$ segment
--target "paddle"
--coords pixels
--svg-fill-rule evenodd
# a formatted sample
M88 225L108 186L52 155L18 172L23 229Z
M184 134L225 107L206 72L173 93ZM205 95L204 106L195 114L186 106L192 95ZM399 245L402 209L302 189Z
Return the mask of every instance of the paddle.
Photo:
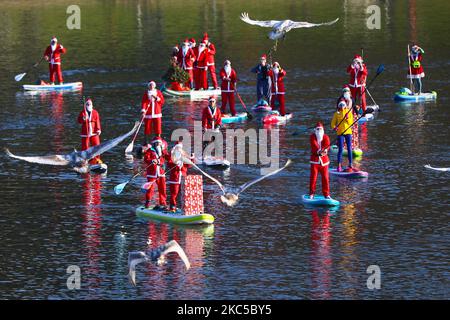
M149 190L152 185L156 182L156 178L154 181L144 183L141 187L141 189ZM177 167L178 166L175 166L173 167L164 173L165 175L167 174Z
M252 120L253 119L253 115L249 112L246 106L241 97L237 91L235 91L236 94L241 103L244 107L246 111L248 120Z
M153 162L151 163L143 169L141 170L130 178L129 180L123 183L119 184L114 187L114 191L116 195L117 195L121 194L127 184L130 182L135 178L141 174L149 167L154 164Z
M411 56L409 43L407 47L408 49L408 64L409 68L410 84L410 88L411 92L415 93L414 92L414 89L412 77L411 60Z
M384 70L384 65L382 64L377 68L377 72L376 74L373 78L369 83L366 87L365 85L363 92L361 93L361 97L372 84L375 80ZM346 118L349 113L353 111L352 110L351 108L345 115L338 125L335 127L339 127L340 125ZM363 113L364 115L367 113Z
M125 154L131 154L133 150L134 144L135 139L136 139L139 132L140 128L142 124L145 119L145 116L150 105L148 105L146 110L145 111L142 116L142 118L137 129L131 142L127 147L125 150Z
M44 58L44 55L40 60L31 66L26 72L19 74L14 77L15 81L19 82L20 81L24 78L24 76L28 73L34 68L35 68L41 63Z

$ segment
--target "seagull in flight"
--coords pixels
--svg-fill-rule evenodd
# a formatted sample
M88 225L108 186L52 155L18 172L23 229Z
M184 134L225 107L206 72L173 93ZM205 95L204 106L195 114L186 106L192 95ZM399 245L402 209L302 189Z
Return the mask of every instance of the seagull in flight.
M5 149L6 154L10 157L32 163L60 166L70 166L75 171L79 173L87 173L89 170L89 161L99 155L111 149L133 134L137 129L140 123L136 122L132 130L125 134L108 141L96 146L91 147L86 150L80 152L75 150L69 154L63 155L34 156L18 156L13 154L7 149Z
M318 24L306 22L298 22L290 20L266 20L268 21L253 20L249 17L248 13L244 12L245 13L241 13L240 19L245 22L252 25L259 25L257 26L272 28L272 30L269 34L269 38L273 40L277 40L285 37L286 33L292 29L299 28L308 28L320 26L325 25L331 25L337 22L340 19L338 18L332 21Z
M186 267L188 271L190 267L190 263L184 251L180 245L175 240L171 240L165 244L158 247L158 248L148 251L147 253L142 251L135 251L129 252L128 263L129 273L128 275L131 283L135 286L137 281L135 280L136 274L136 266L143 262L149 263L153 263L157 265L162 265L166 262L165 257L168 253L175 252L180 256Z

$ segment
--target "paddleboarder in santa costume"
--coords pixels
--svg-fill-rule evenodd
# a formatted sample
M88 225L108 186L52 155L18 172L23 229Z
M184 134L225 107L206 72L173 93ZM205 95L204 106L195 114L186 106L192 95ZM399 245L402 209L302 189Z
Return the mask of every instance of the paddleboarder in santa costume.
M408 75L407 77L413 81L415 89L415 94L420 95L422 92L422 84L423 86L422 80L425 76L423 67L422 62L424 50L420 47L418 45L414 44L411 49L410 60L410 73L408 70Z
M235 102L235 95L234 97L236 87L237 77L236 71L231 67L231 63L229 60L225 60L224 67L220 71L220 78L222 82L221 85L221 92L222 102L221 111L224 115L226 112L226 108L227 104L229 104L231 115L234 116L236 115Z
M61 65L61 54L66 54L66 48L59 44L57 39L54 35L51 39L50 45L46 49L44 53L44 59L49 62L49 77L51 85L55 85L55 77L57 77L59 84L63 84L63 79Z
M144 156L144 160L147 165L149 165L147 169L147 181L152 183L146 193L145 207L150 209L150 202L154 193L155 183L158 188L159 200L159 204L152 209L157 210L166 210L166 181L165 176L164 165L165 161L170 159L170 155L167 151L167 142L157 135L151 142L151 146L149 146L145 152Z
M274 111L275 109L275 101L278 100L279 106L279 112L281 116L285 116L286 112L285 111L285 93L284 78L286 75L286 71L281 68L278 62L274 62L271 70L268 71L268 75L270 76L272 85L271 92L271 106Z
M315 127L314 132L310 135L311 155L310 161L311 165L310 172L310 188L309 195L310 199L314 199L314 195L316 190L316 186L317 178L319 173L321 174L322 182L322 190L323 196L327 199L331 199L330 193L329 182L329 171L328 173L329 162L328 151L330 147L330 140L328 136L324 132L324 128L322 123L318 122Z
M185 39L183 43L182 48L178 53L178 57L177 59L179 66L189 74L189 82L188 84L191 89L194 89L194 76L193 65L195 60L195 56L194 51L190 48L190 44L188 39Z
M204 130L209 129L213 130L216 129L220 128L220 127L222 123L222 116L221 112L218 107L217 109L216 103L216 99L214 97L210 97L208 106L203 109L202 116L202 127Z
M202 41L199 46L193 49L196 59L194 63L194 74L195 90L207 90L208 88L207 74L208 66L208 50L206 46L206 42Z
M91 147L99 145L100 143L101 126L99 113L93 107L93 102L89 97L86 101L83 109L80 113L78 117L78 123L82 125L81 130L81 150L83 151L88 149ZM90 164L99 164L103 163L100 158L100 156L97 156L89 161Z
M216 74L215 63L215 59L216 49L214 45L209 40L208 34L205 32L204 34L203 41L206 45L206 47L208 50L207 60L207 64L210 76L211 76L212 84L215 89L219 88Z
M338 138L337 136L338 149L337 160L338 164L337 171L340 172L342 171L342 156L344 144L344 140L347 145L348 156L349 166L345 171L349 172L353 172L352 165L352 130L351 125L354 124L353 116L353 112L349 109L347 109L347 105L345 101L340 101L337 110L333 116L331 123L331 128L337 132Z
M164 99L163 95L160 90L156 89L156 84L153 80L148 83L148 88L143 95L141 105L141 112L145 117L145 129L144 133L145 137L145 145L149 144L148 143L148 137L152 134L159 136L162 134L162 108L164 103Z
M170 207L169 212L175 212L178 210L177 205L177 199L179 192L181 188L182 178L186 176L188 168L191 166L182 162L181 160L176 163L171 158L168 163L167 171L170 171L170 176L167 182L169 184L170 192ZM183 146L180 140L172 149L171 153L179 149L179 152L183 152ZM194 154L192 154L190 160L194 163Z
M352 64L348 65L347 71L350 75L349 87L350 87L352 97L357 101L358 98L360 98L362 110L365 112L366 108L366 100L365 91L366 81L368 74L367 68L363 61L362 57L359 55L355 55Z

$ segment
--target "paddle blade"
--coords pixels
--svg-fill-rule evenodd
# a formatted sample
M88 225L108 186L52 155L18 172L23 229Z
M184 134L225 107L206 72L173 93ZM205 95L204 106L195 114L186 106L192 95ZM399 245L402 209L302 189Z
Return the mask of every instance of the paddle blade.
M121 194L123 190L127 184L129 182L125 182L115 186L114 189L115 194L117 195Z
M22 73L17 75L16 75L14 79L18 82L21 81L26 74L27 73Z
M134 141L132 141L127 147L125 150L125 154L131 154L133 150L134 145Z
M247 118L248 120L252 120L253 119L253 115L249 112L247 110Z
M377 70L377 74L381 74L385 69L384 64L383 64L379 65L379 66Z
M148 182L144 183L141 187L141 191L144 193L148 192L146 191L149 190L153 183L154 182Z

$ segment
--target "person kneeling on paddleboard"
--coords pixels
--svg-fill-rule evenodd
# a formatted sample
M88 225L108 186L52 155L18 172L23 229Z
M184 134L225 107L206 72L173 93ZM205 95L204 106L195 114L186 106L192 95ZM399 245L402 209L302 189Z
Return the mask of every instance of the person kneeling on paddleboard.
M187 169L191 167L191 165L186 164L179 160L175 163L172 156L168 163L168 171L170 171L170 176L167 182L170 187L170 207L169 212L175 212L178 210L177 205L177 199L181 186L182 181L182 177L187 175ZM184 153L183 148L182 142L178 141L172 149L171 154L178 152L182 154ZM191 154L190 160L193 162L195 161L194 154Z
M222 116L221 112L218 107L217 109L216 103L216 99L215 98L211 96L208 101L210 101L209 102L208 106L203 109L202 116L202 127L204 130L208 129L212 130L219 129L222 123Z
M422 87L423 85L422 80L425 76L424 70L422 65L422 61L424 50L420 47L418 45L414 44L411 49L410 60L410 73L408 73L408 77L414 82L415 94L420 95L422 92Z
M157 210L167 210L166 197L166 184L164 166L165 160L170 161L170 156L167 150L167 142L160 137L156 136L148 147L144 155L144 161L148 164L147 171L147 181L152 183L146 192L146 196L145 207L150 209L150 202L153 196L154 192L154 184L157 184L159 197L159 204L152 209Z
M338 164L337 171L340 172L342 171L342 157L344 142L344 140L347 145L349 167L345 170L351 173L352 169L352 132L351 125L354 123L353 118L353 114L351 110L347 108L346 102L342 101L338 104L338 108L333 117L331 123L331 128L337 132L338 138L337 136L338 150L337 158Z
M235 102L235 98L234 94L236 89L237 75L235 71L231 66L231 62L227 59L224 63L224 67L220 71L220 79L222 80L221 85L221 92L222 102L221 111L224 115L226 112L226 108L227 104L229 104L231 115L234 116L236 115Z
M101 126L99 113L93 109L93 102L89 97L85 102L83 110L80 113L78 117L78 123L82 125L80 137L81 137L81 150L83 151L88 149L91 147L99 145L100 143ZM100 158L100 156L97 156L89 161L90 164L99 164L103 163Z
M63 84L63 79L61 67L61 54L66 54L66 48L59 44L57 39L54 35L51 40L50 45L46 49L44 53L44 59L49 62L49 77L51 85L55 85L55 77L57 76L59 84Z
M328 171L329 163L328 151L330 147L330 140L328 136L324 132L324 128L322 123L318 122L315 127L314 132L310 135L311 155L310 161L311 165L310 174L310 186L309 197L313 200L316 189L316 184L319 171L322 179L322 188L323 196L327 199L331 199L330 193L329 182L329 175Z

